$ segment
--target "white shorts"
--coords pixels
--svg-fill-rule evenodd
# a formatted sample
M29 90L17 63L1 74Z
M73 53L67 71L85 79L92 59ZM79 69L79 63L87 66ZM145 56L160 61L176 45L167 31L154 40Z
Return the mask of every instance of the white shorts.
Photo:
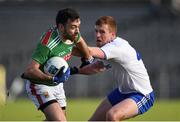
M42 110L50 104L54 102L58 102L62 108L66 107L66 99L65 92L63 87L63 83L61 83L56 86L50 86L37 84L31 83L31 82L27 80L26 83L26 90L29 98L33 101L37 108Z

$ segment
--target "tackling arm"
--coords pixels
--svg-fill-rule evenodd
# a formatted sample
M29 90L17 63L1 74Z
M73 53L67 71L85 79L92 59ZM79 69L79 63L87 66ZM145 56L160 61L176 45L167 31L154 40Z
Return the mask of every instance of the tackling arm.
M78 68L78 73L81 74L89 75L97 73L102 72L110 68L111 68L110 64L105 64L102 60L98 60L93 63L85 66L79 69Z
M102 59L105 59L105 55L103 51L98 47L88 47L91 55L94 57Z
M86 65L84 66L79 68L75 67L71 67L71 75L76 74L84 74L88 75L93 74L104 71L107 69L111 68L111 65L109 64L105 64L103 61L99 60L93 63L88 64L90 65ZM91 55L94 57L96 57L102 59L106 59L105 53L98 47L88 47Z

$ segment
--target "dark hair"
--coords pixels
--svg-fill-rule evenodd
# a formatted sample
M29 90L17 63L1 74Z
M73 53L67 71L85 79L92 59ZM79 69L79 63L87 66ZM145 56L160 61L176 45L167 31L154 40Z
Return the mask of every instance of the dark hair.
M65 25L67 23L68 19L72 20L72 21L76 19L80 18L79 13L75 10L71 8L64 8L66 9L59 10L59 11L56 17L56 24L58 27L58 24L62 24Z
M108 25L111 32L115 32L116 34L117 30L117 27L115 19L111 16L104 16L100 17L96 22L95 25L100 25L100 26L104 24L107 24Z

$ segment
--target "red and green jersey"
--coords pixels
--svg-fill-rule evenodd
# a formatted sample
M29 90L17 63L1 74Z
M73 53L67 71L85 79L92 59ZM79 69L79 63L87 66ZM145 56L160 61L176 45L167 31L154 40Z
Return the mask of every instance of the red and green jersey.
M52 28L50 29L44 34L42 36L39 43L38 43L37 47L33 53L32 58L33 59L39 63L41 64L40 70L41 68L42 72L43 70L44 65L48 59L54 56L56 56L63 57L66 61L70 59L73 46L75 45L75 43L67 44L66 43L62 41L61 37L57 28Z

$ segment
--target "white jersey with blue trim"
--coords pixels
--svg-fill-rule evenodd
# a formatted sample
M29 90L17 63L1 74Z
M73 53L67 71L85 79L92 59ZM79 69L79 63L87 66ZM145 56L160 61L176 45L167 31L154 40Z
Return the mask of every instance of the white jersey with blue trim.
M108 43L101 47L101 48L103 51L107 60L111 62L109 63L112 64L113 75L116 80L118 80L119 90L123 93L139 92L145 95L146 95L153 91L152 87L151 86L149 77L147 71L141 58L138 52L125 40L119 37L116 37L112 42Z

